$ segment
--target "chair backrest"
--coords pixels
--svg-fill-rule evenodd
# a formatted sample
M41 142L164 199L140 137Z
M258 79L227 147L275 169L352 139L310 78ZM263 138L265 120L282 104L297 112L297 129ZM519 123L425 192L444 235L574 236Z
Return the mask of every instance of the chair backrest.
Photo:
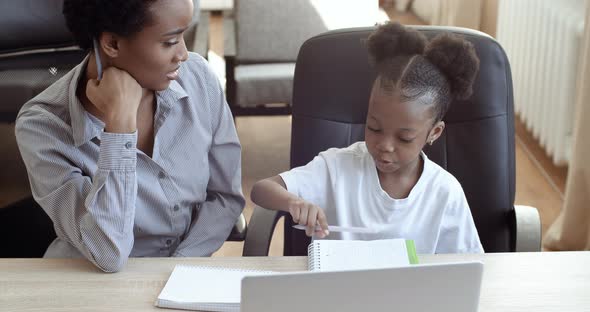
M63 0L28 0L10 1L0 1L0 67L0 93L3 97L3 102L0 106L0 122L13 122L20 107L26 102L45 89L82 61L86 53L75 44L74 38L67 28L62 11L63 7ZM198 0L193 0L195 7L193 14L196 21L199 17Z
M62 13L63 0L46 0L42 1L28 0L22 0L17 2L11 1L4 1L0 2L0 35L3 39L0 43L0 50L2 53L49 48L63 47L73 45L73 38L67 28Z
M455 101L444 118L446 127L441 138L432 146L425 150L428 157L453 174L462 185L471 209L484 249L489 252L510 251L514 249L515 229L509 216L514 213L515 175L514 124L512 81L509 62L502 48L494 39L480 32L458 28L426 26L416 28L430 38L444 31L448 31L461 35L474 44L481 63L480 70L475 82L473 96L466 101ZM329 32L310 39L303 44L297 59L294 81L292 117L291 168L304 165L320 152L332 147L345 147L355 142L364 140L364 128L370 89L376 75L368 62L368 53L365 42L374 27ZM309 239L300 231L292 231L290 218L286 218L285 233L285 255L305 255Z
M63 0L21 0L19 1L0 1L0 76L0 93L2 97L0 112L1 131L2 159L12 161L0 175L0 187L10 190L17 195L13 198L2 197L3 203L0 209L0 242L4 247L0 253L0 257L41 257L55 236L52 222L31 196L22 199L23 194L29 194L27 174L16 146L12 125L21 106L61 77L82 60L85 53L76 46L73 37L67 28L62 12ZM14 190L21 185L24 189ZM1 192L5 195L10 192Z
M42 1L30 0L22 0L18 1L0 1L0 38L4 39L0 42L0 93L3 97L2 105L0 105L0 122L13 122L19 109L23 104L46 88L66 73L83 59L85 53L75 46L74 39L66 26L62 12L63 0L46 0Z
M295 62L300 45L307 39L329 30L348 27L374 26L379 19L378 1L356 0L256 0L237 0L235 6L236 32L236 61L241 64L248 63L283 62Z

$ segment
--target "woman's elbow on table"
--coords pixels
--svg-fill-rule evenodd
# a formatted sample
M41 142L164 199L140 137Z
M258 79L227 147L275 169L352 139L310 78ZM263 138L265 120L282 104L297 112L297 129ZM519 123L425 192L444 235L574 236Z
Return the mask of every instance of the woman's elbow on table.
M89 248L91 262L101 270L107 273L115 273L121 271L125 266L127 262L133 246L133 240L129 243L121 245L109 244L110 246L101 245L102 248L93 250Z

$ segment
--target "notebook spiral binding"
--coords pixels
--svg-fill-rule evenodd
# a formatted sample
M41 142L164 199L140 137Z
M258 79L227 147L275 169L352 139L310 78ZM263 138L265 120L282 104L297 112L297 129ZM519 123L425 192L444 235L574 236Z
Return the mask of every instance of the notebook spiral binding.
M311 271L315 271L319 270L321 266L320 259L320 246L314 242L313 242L309 244L308 249L308 270Z

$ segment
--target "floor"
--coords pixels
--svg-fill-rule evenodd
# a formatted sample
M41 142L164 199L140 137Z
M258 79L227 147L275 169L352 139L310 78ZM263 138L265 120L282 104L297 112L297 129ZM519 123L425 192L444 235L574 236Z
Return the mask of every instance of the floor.
M539 211L542 223L542 233L544 233L557 216L563 204L563 197L568 168L559 168L554 166L539 145L527 131L523 124L516 118L515 126L516 134L516 193L515 204L536 207ZM244 194L248 200L245 210L245 214L248 220L252 212L253 205L249 198L250 189L256 180L275 175L288 169L291 117L281 117L240 117L236 119L237 131L243 146L243 186ZM222 66L222 62L223 40L222 20L221 16L212 16L210 29L211 33L210 45L213 57L210 61ZM227 242L214 256L237 256L241 255L243 243ZM270 251L270 256L280 256L282 252L282 235L283 227L279 225L274 234ZM389 15L393 20L397 20L404 24L424 24L412 14L398 14L390 10Z

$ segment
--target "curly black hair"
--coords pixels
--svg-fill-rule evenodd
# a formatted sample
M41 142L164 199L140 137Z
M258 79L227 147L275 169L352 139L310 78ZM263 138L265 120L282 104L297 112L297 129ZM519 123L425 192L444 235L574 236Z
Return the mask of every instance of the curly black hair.
M150 7L155 0L64 0L63 7L63 13L65 17L67 26L74 36L77 43L81 48L87 50L92 48L93 44L93 38L97 38L102 32L110 32L127 37L131 36L142 30L145 26L152 22L152 18L149 11Z
M380 81L380 86L385 90L398 92L404 100L415 100L427 95L431 100L426 102L434 104L435 123L443 119L453 99L465 99L472 95L472 87L479 68L479 60L476 54L474 46L468 41L458 36L450 34L441 34L429 41L419 32L395 22L379 26L375 32L371 34L368 40L368 47L372 63L376 68Z

